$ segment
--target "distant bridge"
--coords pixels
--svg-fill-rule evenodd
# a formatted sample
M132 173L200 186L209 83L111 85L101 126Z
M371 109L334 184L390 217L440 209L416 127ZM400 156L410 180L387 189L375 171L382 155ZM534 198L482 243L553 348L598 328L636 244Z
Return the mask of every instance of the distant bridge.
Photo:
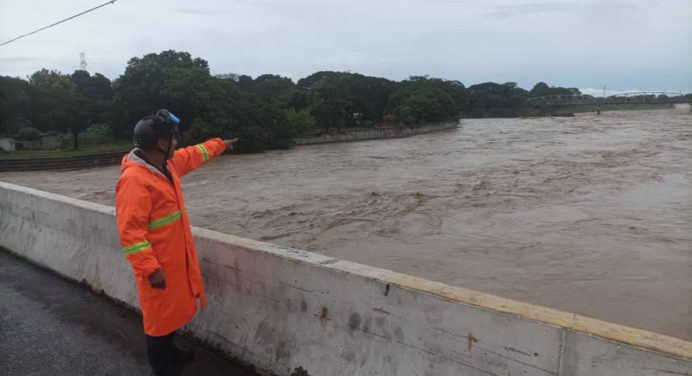
M547 108L563 106L597 106L599 109L601 105L648 104L665 104L690 103L690 99L682 93L672 92L634 92L602 97L596 97L589 95L553 95L528 98L525 103L529 108Z

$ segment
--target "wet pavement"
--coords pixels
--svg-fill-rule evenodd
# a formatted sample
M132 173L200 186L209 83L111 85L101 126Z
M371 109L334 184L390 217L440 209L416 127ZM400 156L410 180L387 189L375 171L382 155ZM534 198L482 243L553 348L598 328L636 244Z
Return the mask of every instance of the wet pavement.
M78 376L133 375L151 375L146 358L144 336L140 317L108 300L4 251L0 249L0 376L21 375L44 376L65 375ZM254 376L229 361L200 348L195 348L196 359L183 371L183 375L207 376ZM193 345L183 338L178 338L180 345L185 347Z

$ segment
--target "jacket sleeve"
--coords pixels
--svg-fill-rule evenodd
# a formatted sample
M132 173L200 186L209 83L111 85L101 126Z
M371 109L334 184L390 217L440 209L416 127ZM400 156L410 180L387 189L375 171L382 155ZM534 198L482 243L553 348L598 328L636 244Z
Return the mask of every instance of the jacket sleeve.
M204 163L222 154L225 150L225 145L220 138L214 138L203 143L183 148L176 150L171 162L179 176L182 176L201 166Z
M151 198L144 182L132 175L123 175L116 185L116 219L119 238L124 255L131 265L136 277L147 277L154 271L160 267L159 263L154 254L151 245L147 239L147 229L151 207Z

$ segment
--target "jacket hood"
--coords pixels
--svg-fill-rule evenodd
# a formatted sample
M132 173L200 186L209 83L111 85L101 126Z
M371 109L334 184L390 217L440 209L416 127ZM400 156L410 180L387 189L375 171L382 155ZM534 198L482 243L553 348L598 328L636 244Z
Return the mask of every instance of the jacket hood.
M127 169L136 166L144 167L153 173L157 174L165 179L167 179L165 175L155 167L147 162L142 158L134 152L140 149L135 148L123 157L121 164L121 173Z

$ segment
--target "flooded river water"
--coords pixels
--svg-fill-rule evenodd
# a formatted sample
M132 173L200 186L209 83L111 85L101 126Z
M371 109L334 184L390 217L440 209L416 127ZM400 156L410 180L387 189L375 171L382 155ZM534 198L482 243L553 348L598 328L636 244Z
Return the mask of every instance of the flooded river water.
M295 247L451 284L692 340L692 116L686 106L672 110L607 112L601 115L581 114L571 118L498 119L463 120L459 129L407 138L309 146L255 155L223 156L185 177L183 187L192 224L240 236ZM111 205L118 166L77 171L1 173L0 180Z

